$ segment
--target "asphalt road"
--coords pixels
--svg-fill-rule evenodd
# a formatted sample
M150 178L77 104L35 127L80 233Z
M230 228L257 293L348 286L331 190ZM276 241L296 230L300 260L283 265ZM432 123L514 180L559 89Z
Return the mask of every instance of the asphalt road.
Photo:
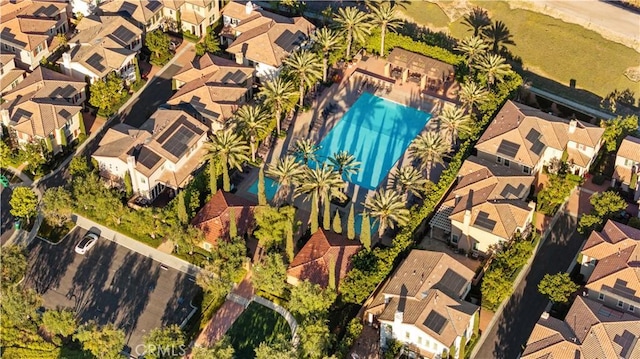
M173 94L172 85L172 77L182 68L175 64L170 66L161 74L152 80L138 97L127 108L123 109L121 113L124 118L124 122L134 127L138 127L147 120L150 115L161 105L165 103ZM52 187L62 186L70 181L70 175L68 172L68 164L59 170L55 175L48 178L40 183L39 186L43 191ZM89 158L92 153L97 149L99 143L105 134L106 130L99 134L89 143L85 147L80 155Z
M25 283L43 296L45 308L67 307L74 310L82 323L93 319L99 324L113 323L125 331L127 340L125 350L135 356L142 354L143 337L152 329L167 325L181 323L192 309L189 304L199 289L186 274L172 269L165 269L159 263L101 237L96 245L84 255L77 255L73 249L87 231L77 227L56 246L36 239L29 249L29 267Z
M4 244L11 236L13 232L14 218L10 213L11 207L9 203L12 194L12 190L8 187L6 188L1 185L0 186L0 245L4 245Z
M576 218L569 216L560 217L554 228L550 237L543 243L526 275L506 304L502 313L490 332L482 334L487 337L474 358L481 359L515 359L520 353L540 316L543 312L548 302L546 298L538 293L537 286L545 274L552 273L565 272L579 250L584 240L575 230L576 226Z

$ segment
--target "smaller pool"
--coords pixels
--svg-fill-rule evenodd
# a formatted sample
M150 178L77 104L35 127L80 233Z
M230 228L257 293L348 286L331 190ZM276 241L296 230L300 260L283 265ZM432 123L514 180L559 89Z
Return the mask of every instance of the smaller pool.
M274 180L265 176L265 191L268 202L272 200L276 194L279 187L279 184ZM258 179L256 179L248 189L248 192L253 194L257 196L258 192Z
M358 214L355 215L354 226L355 224L355 234L360 235L362 223L362 215L358 213ZM374 221L374 219L373 218L369 218L371 226L371 236L375 235L378 229L378 223Z

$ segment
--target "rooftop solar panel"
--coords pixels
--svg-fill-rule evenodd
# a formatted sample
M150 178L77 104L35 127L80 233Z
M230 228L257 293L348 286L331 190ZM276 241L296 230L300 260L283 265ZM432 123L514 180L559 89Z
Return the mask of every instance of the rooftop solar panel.
M129 16L133 15L133 14L137 8L137 5L127 2L123 2L119 10L119 12L124 12L128 14Z
M540 142L542 141L536 140L538 141L534 142L530 148L531 151L540 156L545 147L544 143Z
M195 137L195 133L185 126L181 126L178 130L174 132L172 136L162 145L163 150L164 149L179 159L186 152L189 146L189 142Z
M440 282L439 282L443 288L448 290L457 295L459 295L462 290L467 284L467 280L456 272L450 269L447 269Z
M520 145L507 140L503 139L500 144L497 151L498 153L506 156L511 158L515 158L519 149Z
M159 1L150 1L144 6L148 9L153 12L154 12L162 6L162 3Z
M517 188L512 185L507 183L503 189L500 194L501 197L504 198L508 199L519 198L519 196L524 190L524 184L519 184Z
M114 36L123 44L127 44L131 42L136 36L133 32L128 29L123 25L121 25L113 32L113 36Z
M621 347L620 356L621 358L625 359L629 358L633 348L635 347L638 338L632 333L625 329L622 335L615 335L613 342L617 344Z
M142 147L138 156L138 157L137 161L144 166L149 169L153 168L160 160L160 156L158 155L154 152L145 147Z
M446 322L446 320L443 316L438 313L434 311L431 311L427 317L424 322L424 325L435 332L439 334L441 333L443 329Z
M89 57L86 62L89 65L100 72L103 72L106 68L103 64L104 58L100 55L96 53L95 53Z
M305 34L300 31L293 33L289 30L285 30L275 41L276 46L277 45L286 51L293 51L294 47L299 45L303 42L306 37Z
M489 214L481 210L478 214L474 223L474 225L490 231L492 231L494 228L497 222L489 218Z
M540 133L536 130L532 128L530 130L525 138L530 142L533 143L537 141L540 137Z
M71 117L71 113L64 109L61 109L58 113L62 118L69 119Z

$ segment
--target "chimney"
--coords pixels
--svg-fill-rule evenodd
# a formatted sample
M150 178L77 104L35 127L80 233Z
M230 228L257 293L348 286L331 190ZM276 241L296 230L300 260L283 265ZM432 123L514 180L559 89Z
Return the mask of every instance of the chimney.
M253 5L251 1L248 1L245 5L245 11L246 15L250 15L253 9Z
M568 132L571 134L574 133L577 127L578 121L574 119L570 120Z
M454 202L456 206L460 201L461 196L458 194L456 194L455 197Z
M548 319L549 317L549 313L545 311L545 313L544 311L541 315L541 319Z
M10 117L9 112L7 109L4 109L0 110L0 116L2 123L5 127L8 127L10 122Z
M62 54L63 63L63 67L67 69L71 68L70 67L70 64L71 60L70 53L68 52L66 52Z
M398 324L403 322L403 311L399 310L396 310L394 317L394 323Z

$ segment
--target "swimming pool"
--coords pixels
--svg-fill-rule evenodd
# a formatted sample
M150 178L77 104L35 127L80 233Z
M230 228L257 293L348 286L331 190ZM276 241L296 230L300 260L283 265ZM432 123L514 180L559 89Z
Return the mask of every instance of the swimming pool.
M406 106L386 100L368 93L363 93L329 133L319 142L321 147L317 154L320 159L324 160L339 151L347 151L355 156L357 161L361 162L360 171L357 175L352 177L350 182L371 190L375 190L383 179L403 154L411 142L423 129L431 117L431 114Z
M265 176L265 193L268 201L271 201L274 197L280 185L274 180ZM248 189L247 191L257 196L258 190L258 179L256 179Z

